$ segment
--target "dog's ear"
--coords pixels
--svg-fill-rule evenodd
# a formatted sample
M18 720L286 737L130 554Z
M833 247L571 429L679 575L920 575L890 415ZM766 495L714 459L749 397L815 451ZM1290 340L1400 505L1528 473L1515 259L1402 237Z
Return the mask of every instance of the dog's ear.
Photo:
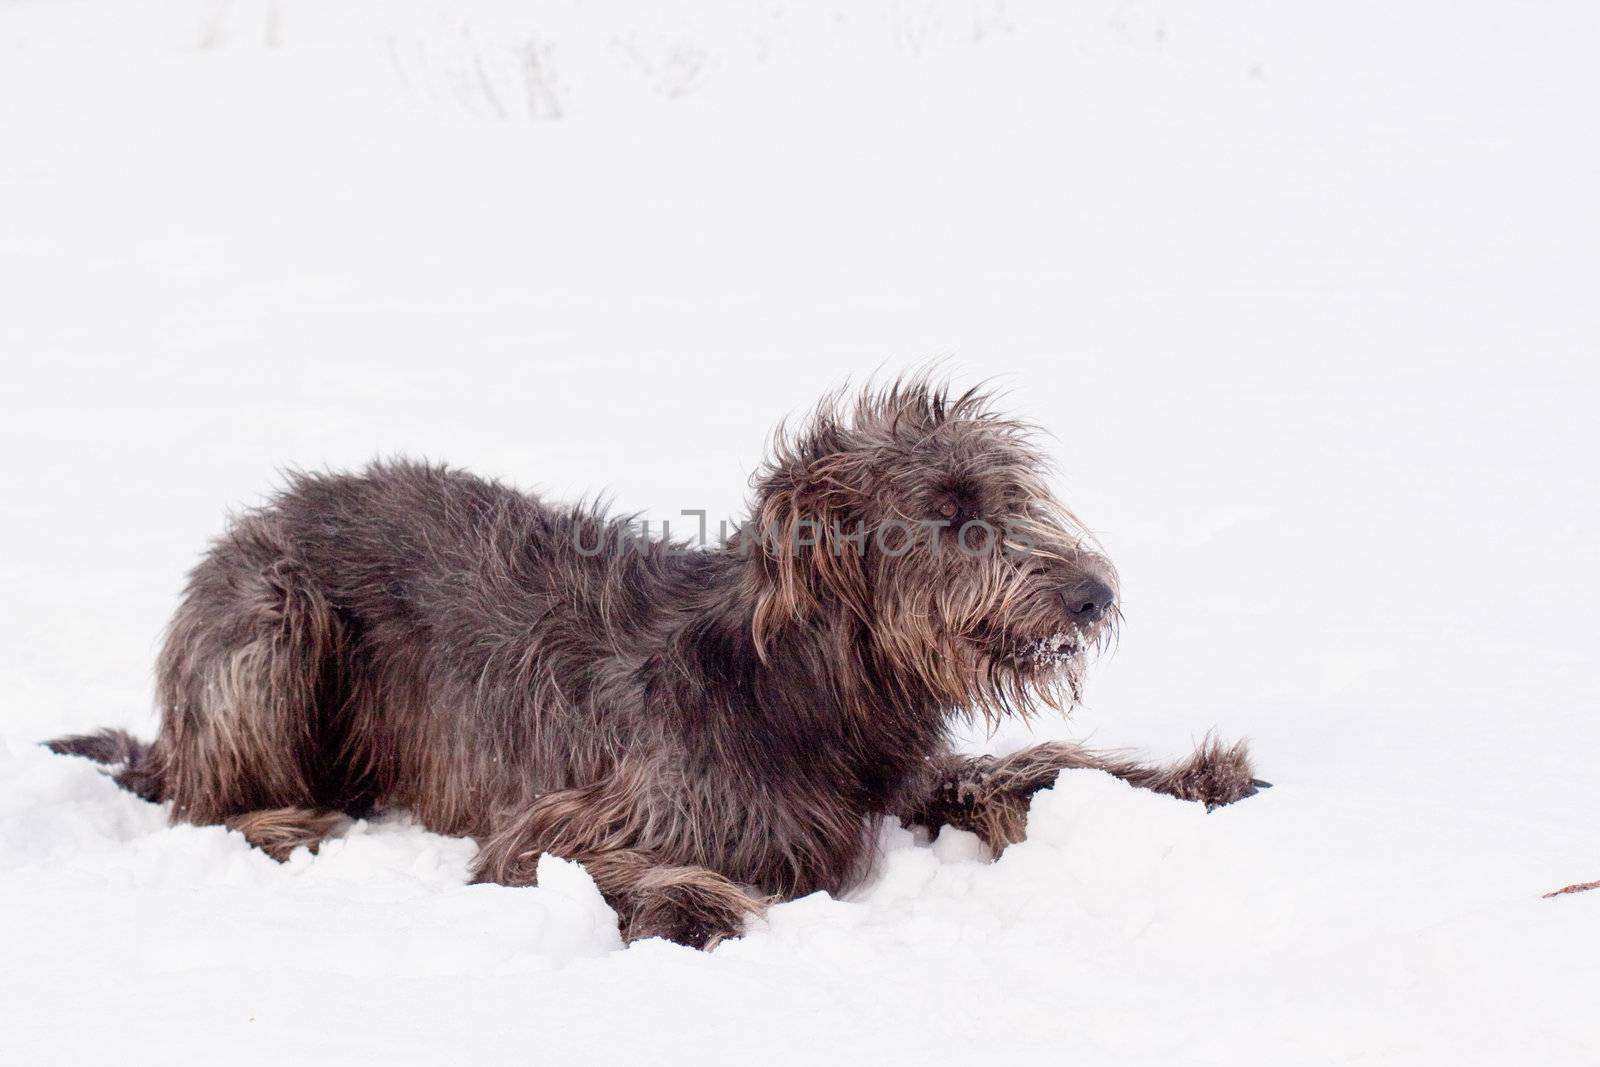
M771 487L755 517L757 527L755 549L761 587L757 592L751 632L758 656L765 662L767 642L787 624L800 621L825 601L836 601L862 619L869 618L869 595L865 563L867 532L839 483L818 467L788 485Z

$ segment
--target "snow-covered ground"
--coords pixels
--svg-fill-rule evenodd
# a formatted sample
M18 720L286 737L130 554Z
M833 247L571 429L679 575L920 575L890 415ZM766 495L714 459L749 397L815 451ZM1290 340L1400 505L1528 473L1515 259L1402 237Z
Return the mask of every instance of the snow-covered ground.
M914 0L670 4L433 0L3 0L0 19L0 1057L9 1063L878 1062L1593 1064L1600 1058L1600 891L1541 900L1541 892L1600 877L1595 411L1600 407L1599 9L1591 4ZM605 487L628 509L736 515L767 430L832 384L934 356L966 380L999 374L1014 408L1055 432L1064 496L1100 533L1124 575L1127 627L1090 682L1088 707L1036 731L1179 755L1208 730L1251 737L1272 792L1212 815L1078 771L1036 801L1028 841L989 866L962 834L928 845L889 827L875 878L847 899L805 898L708 955L653 941L626 948L582 869L548 858L537 890L463 885L471 847L388 817L280 867L219 828L175 827L82 762L48 755L35 742L64 731L119 724L150 734L149 662L185 571L228 507L255 501L284 465L343 466L395 451L446 459L563 497Z

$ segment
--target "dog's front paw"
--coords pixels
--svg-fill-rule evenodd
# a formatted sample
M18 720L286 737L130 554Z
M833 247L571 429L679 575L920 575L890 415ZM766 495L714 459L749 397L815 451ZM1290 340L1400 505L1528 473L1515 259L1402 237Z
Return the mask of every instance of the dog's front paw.
M1154 786L1155 790L1181 799L1204 803L1208 811L1244 799L1272 785L1254 776L1246 742L1239 741L1227 746L1214 739L1207 739L1189 759L1170 768Z
M966 761L961 776L948 779L935 791L931 812L912 819L934 827L947 825L976 834L997 857L1009 846L1023 841L1033 794L1053 784L1064 763L1048 759L1057 746L1041 745L1002 760L989 756L979 756Z

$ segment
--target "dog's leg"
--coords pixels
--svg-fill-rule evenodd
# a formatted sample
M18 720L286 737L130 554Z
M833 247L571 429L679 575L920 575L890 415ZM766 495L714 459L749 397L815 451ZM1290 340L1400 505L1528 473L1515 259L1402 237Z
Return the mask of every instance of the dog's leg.
M726 938L740 936L748 919L760 915L771 901L748 892L724 876L702 866L667 863L646 850L618 849L562 857L581 862L617 915L620 932L627 942L658 936L694 948L709 949ZM534 869L542 850L517 855L511 868L496 867L493 856L480 857L476 881L515 885L536 884ZM492 840L486 854L497 843Z
M617 914L622 935L627 942L656 936L695 948L709 949L724 939L741 935L748 919L760 915L771 900L751 894L724 876L702 866L665 864L646 851L617 850L580 858Z
M329 773L328 729L342 702L331 682L339 675L343 625L320 591L284 551L268 523L256 520L242 524L197 568L167 637L158 668L158 698L163 710L160 733L148 751L134 751L120 780L149 798L171 802L173 820L260 828L251 840L275 841L291 821L313 829L333 818L326 810L339 804L340 775ZM271 816L273 809L314 811L316 818ZM307 844L310 831L285 830L289 837Z
M474 863L475 881L511 885L535 885L538 858L546 853L582 863L617 914L622 935L627 942L655 936L697 948L707 948L741 933L747 919L761 914L772 900L748 892L730 879L706 867L673 861L657 849L633 847L629 840L650 835L642 829L651 822L649 812L627 805L638 800L628 791L625 774L610 781L546 795L513 819L506 820L484 843Z
M314 854L325 838L346 819L338 812L317 809L288 807L254 811L225 818L222 823L229 828L240 832L250 844L260 849L276 860L285 861L297 847L305 846Z
M1210 809L1248 797L1269 784L1253 777L1246 744L1238 741L1229 747L1208 738L1190 758L1165 766L1146 764L1118 753L1099 753L1065 741L1037 745L1004 757L948 755L903 814L904 821L936 829L948 825L976 833L996 852L1024 839L1027 813L1034 793L1053 784L1059 772L1066 769L1100 769L1138 787L1205 804Z

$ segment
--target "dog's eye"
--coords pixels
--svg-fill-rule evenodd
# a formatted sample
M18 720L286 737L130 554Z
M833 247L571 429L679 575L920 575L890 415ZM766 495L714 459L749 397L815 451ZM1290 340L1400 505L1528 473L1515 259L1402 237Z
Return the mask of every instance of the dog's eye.
M950 486L937 491L930 502L930 510L939 519L953 528L958 527L978 513L977 501L973 492L965 486Z

